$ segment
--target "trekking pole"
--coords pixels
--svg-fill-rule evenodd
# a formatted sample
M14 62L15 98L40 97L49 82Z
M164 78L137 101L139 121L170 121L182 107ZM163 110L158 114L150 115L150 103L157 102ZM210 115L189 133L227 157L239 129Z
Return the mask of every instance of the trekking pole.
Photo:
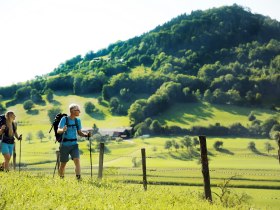
M91 144L91 140L89 136L89 132L88 134L88 138L90 146L90 158L91 172L91 180L92 178L92 151Z
M20 141L20 145L19 158L19 173L20 173L21 159L21 147L22 135L20 135L21 140Z
M58 168L59 155L60 151L56 151L56 157L57 155L56 163L53 174L53 178L54 178L56 170L57 166Z
M61 149L64 137L64 133L63 133L59 148L59 150L57 153L56 151L57 159L53 174L53 177L54 179L56 168L59 170L59 165L60 157Z
M49 130L49 134L50 133L54 126L52 123L51 129Z
M278 155L279 165L280 163L280 131L278 134L278 141L277 141L279 149L278 147Z
M13 156L13 168L15 172L16 169L16 146L14 142Z

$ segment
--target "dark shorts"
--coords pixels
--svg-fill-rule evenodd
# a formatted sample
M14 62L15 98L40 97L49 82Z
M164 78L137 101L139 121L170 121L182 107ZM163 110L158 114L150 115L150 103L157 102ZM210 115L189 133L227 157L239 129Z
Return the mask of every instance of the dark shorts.
M78 144L70 146L66 146L62 145L60 151L60 162L68 162L69 160L69 154L71 157L71 159L77 158L81 158L80 157L79 151Z

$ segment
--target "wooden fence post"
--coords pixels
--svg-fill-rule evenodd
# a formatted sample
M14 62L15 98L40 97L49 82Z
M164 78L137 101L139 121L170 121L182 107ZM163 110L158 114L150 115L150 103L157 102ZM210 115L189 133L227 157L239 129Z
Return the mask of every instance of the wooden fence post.
M142 159L142 163L143 179L143 185L145 192L147 189L147 184L146 169L146 157L145 148L142 148L141 151Z
M202 167L202 171L204 182L204 188L205 198L210 201L212 201L211 189L210 182L209 168L208 163L207 153L206 138L205 136L199 136L200 143L201 159Z
M102 179L103 173L103 168L104 152L104 143L100 143L99 156L99 165L98 178L101 179Z
M277 140L278 146L278 155L279 165L280 163L280 131L278 134L278 142Z

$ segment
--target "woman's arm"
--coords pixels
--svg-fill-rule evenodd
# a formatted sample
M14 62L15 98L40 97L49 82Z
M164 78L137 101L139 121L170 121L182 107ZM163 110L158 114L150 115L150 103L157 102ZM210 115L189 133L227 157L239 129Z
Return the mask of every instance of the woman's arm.
M17 131L15 131L15 136L17 139L18 140L22 140L22 135L18 135Z
M0 129L0 135L2 135L5 131L6 125L2 125Z

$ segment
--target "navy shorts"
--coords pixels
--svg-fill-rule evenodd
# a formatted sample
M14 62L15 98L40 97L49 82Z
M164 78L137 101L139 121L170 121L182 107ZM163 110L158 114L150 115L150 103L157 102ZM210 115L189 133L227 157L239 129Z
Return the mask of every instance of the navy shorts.
M62 145L60 151L60 162L68 162L69 160L69 156L70 154L72 161L75 158L80 158L79 150L78 145L77 143L76 145L66 146Z

